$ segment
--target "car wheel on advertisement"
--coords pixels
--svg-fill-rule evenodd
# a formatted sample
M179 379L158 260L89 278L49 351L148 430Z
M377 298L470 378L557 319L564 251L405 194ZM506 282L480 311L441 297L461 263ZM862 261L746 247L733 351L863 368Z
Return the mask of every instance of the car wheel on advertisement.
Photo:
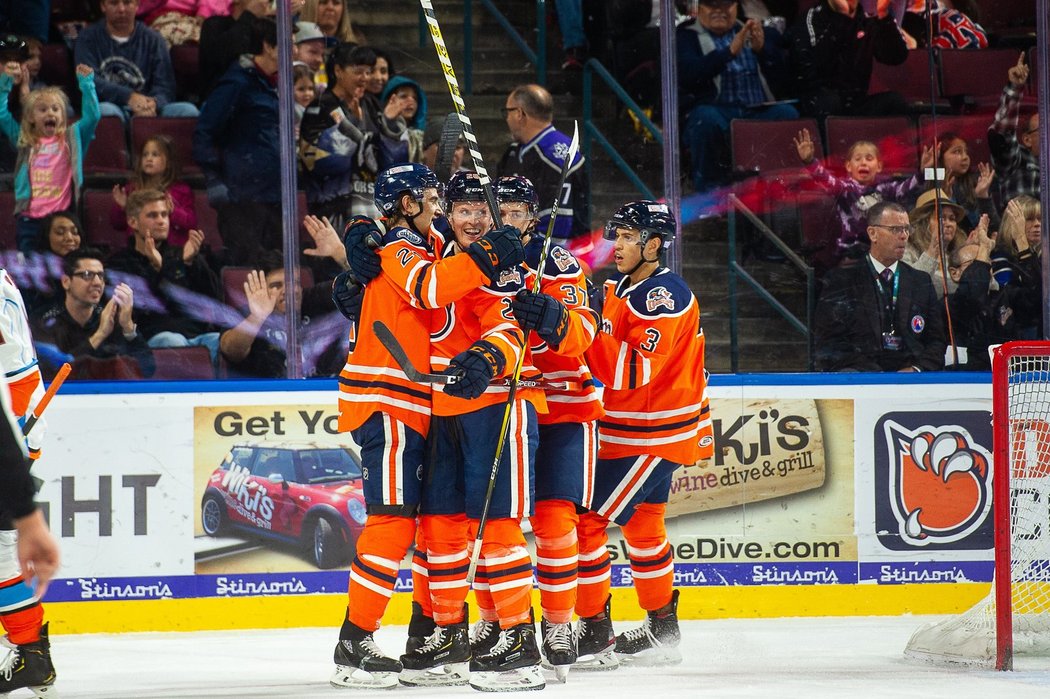
M206 535L213 537L223 535L228 528L228 521L225 505L220 498L214 495L209 495L204 498L201 513L202 527Z
M309 540L312 557L316 566L321 569L327 569L335 567L344 562L346 558L346 548L340 528L325 517L320 515L314 522L311 539Z

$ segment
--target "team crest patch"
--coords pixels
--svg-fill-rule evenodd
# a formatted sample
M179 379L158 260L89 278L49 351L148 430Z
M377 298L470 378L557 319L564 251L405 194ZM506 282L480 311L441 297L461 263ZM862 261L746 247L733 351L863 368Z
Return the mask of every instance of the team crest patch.
M665 287L661 286L651 290L647 295L646 300L646 307L649 312L653 312L662 306L673 312L675 308L674 299L669 291Z
M418 234L406 228L399 228L395 237L403 239L413 244L417 245L422 244L423 240Z
M512 283L518 285L522 285L522 279L520 271L516 268L510 268L502 271L497 282L497 286L503 286Z
M567 271L573 264L573 258L571 254L563 248L559 247L556 247L551 250L550 254L552 259L560 271L563 272Z
M912 331L917 334L922 333L925 327L925 318L921 315L916 315L911 318L910 325Z
M552 154L554 158L563 162L567 158L569 150L568 143L555 143L552 149Z

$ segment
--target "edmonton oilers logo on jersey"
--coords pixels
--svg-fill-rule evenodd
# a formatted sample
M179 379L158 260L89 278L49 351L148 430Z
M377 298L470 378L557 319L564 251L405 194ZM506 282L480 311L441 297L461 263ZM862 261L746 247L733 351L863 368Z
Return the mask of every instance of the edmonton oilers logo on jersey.
M892 550L927 549L984 549L990 547L992 539L991 504L992 460L990 453L991 433L987 411L957 411L953 412L888 413L877 422L875 432L875 500L877 537L882 545Z
M675 309L675 302L670 292L664 286L659 286L649 291L646 297L646 307L649 312L653 312L660 307L664 307L671 311Z

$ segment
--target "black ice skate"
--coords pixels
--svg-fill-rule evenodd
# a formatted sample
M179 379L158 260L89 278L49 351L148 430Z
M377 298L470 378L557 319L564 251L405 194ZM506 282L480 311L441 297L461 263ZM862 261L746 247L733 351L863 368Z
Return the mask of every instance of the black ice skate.
M33 692L35 696L41 699L58 696L54 683L56 679L56 673L51 659L47 623L41 627L39 640L33 643L13 646L5 658L0 659L0 696L6 697L7 693L19 689L26 688Z
M470 641L472 656L476 657L487 654L498 641L500 633L500 627L498 621L489 621L481 619L473 625L470 635Z
M671 602L659 610L648 612L642 627L631 630L617 636L615 644L615 654L622 662L643 665L667 665L680 663L683 659L678 648L681 638L677 616L678 590L674 590Z
M541 620L542 652L545 667L551 668L560 682L565 682L570 668L577 661L577 645L571 623L554 624L549 622L545 618Z
M576 631L577 659L572 667L578 670L612 670L619 666L619 662L613 651L616 641L610 614L611 597L607 599L603 612L591 617L581 617L578 621Z
M478 691L499 692L541 690L546 686L540 666L541 657L536 640L534 626L530 623L524 623L499 632L498 640L488 653L474 657L470 664L470 685Z
M445 686L466 684L468 677L468 664L471 658L468 623L465 618L461 623L448 626L437 626L424 644L412 652L401 656L401 662L404 668L399 677L401 684L412 686Z
M408 627L408 637L406 641L406 654L410 654L425 644L428 637L434 632L436 625L433 618L425 615L422 608L417 602L413 601L411 604L412 613Z
M330 680L331 685L339 687L370 688L391 688L397 686L399 673L402 669L401 662L384 654L373 639L373 634L347 621L340 632L341 638L334 650L335 671Z

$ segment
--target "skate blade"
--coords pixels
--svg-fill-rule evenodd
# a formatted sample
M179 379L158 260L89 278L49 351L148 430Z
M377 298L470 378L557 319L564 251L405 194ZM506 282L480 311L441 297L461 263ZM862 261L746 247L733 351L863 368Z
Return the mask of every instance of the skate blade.
M624 665L649 667L658 666L674 665L682 662L682 656L680 650L676 647L665 647L660 647L647 649L633 654L615 653L615 657Z
M469 677L469 663L464 662L460 663L452 663L424 670L403 669L397 677L400 684L408 686L422 687L459 686L467 684Z
M560 683L566 683L570 669L574 666L573 664L559 665L550 664L545 658L541 662L541 666L545 673L553 675L554 680Z
M31 691L37 699L58 699L59 695L57 688L52 684L48 685L30 686L21 688ZM0 699L7 699L11 695L7 692L0 692ZM12 688L11 692L18 691Z
M390 689L398 686L398 673L382 672L371 673L359 668L337 665L336 670L330 679L330 685L337 687L369 688L378 689ZM50 695L47 699L53 699L54 695Z
M619 661L611 648L596 654L581 655L571 667L576 670L585 671L606 671L615 670L619 665Z
M491 671L479 671L470 673L470 686L476 690L486 692L510 692L542 690L547 685L540 666L536 665L517 669L499 672Z

